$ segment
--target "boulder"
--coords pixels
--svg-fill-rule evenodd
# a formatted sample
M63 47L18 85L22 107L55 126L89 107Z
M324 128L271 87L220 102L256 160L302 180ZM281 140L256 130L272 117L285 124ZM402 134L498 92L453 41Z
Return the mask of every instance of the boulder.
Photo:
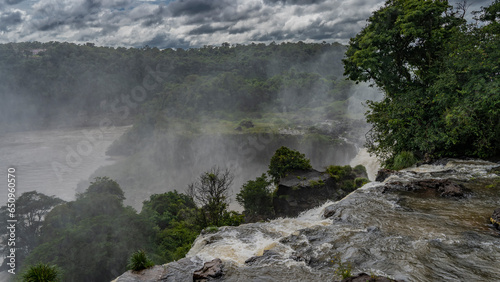
M491 217L490 218L491 223L498 229L500 230L500 208L496 208L498 209L495 209Z
M202 268L198 270L193 273L193 281L196 282L200 282L209 281L217 278L221 278L223 275L223 264L221 260L217 258L213 260L204 264Z
M397 282L401 281L402 282L402 280L396 280L385 277L379 276L375 276L369 275L365 273L360 273L358 275L343 279L341 282Z
M318 206L329 200L338 200L347 195L349 191L344 191L337 185L337 181L327 173L314 170L308 171L296 171L291 173L281 180L276 191L276 195L273 199L273 205L276 217L293 217L298 216L301 212Z
M336 209L335 205L331 205L327 207L323 210L323 216L324 218L328 218L334 215L336 211Z
M375 181L379 182L383 182L386 179L391 175L396 172L396 171L388 169L383 168L378 171Z

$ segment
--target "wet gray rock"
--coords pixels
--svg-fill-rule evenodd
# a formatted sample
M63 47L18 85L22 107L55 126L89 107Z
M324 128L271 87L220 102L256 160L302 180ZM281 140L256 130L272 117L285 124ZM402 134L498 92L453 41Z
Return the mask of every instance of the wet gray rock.
M496 208L490 218L491 223L498 229L500 230L500 208Z
M304 211L321 205L328 200L340 200L361 185L354 180L360 178L366 178L366 171L361 171L358 173L353 169L341 177L337 176L333 177L328 173L314 170L299 170L291 172L279 182L276 194L273 200L273 206L276 217L293 217L297 216Z
M393 182L385 184L384 188L382 192L384 193L392 191L414 191L414 192L434 190L439 196L444 197L452 197L459 198L464 197L466 193L466 189L460 184L452 181L448 179L426 179L422 180L417 180L409 182Z
M255 265L264 264L269 262L273 260L279 260L283 258L276 252L271 250L265 250L262 256L255 256L250 258L245 261L245 264L251 266L251 265Z
M198 269L202 266L202 261L194 261L188 258L184 258L164 265L156 265L150 268L140 271L135 272L130 270L126 272L114 280L113 282L152 282L161 281L166 282L189 281L193 281L193 272Z
M223 275L223 264L221 260L217 258L209 262L206 262L201 269L197 270L193 273L193 281L196 282L213 281L214 279L221 278Z
M343 279L341 282L397 282L401 281L402 282L402 280L394 280L386 277L376 276L372 276L365 273L361 273L355 276Z
M391 175L395 173L396 171L388 169L383 168L378 171L375 181L379 182L383 182L386 179Z
M327 207L326 207L323 212L323 216L324 218L328 218L334 215L336 211L336 207L335 205L331 205Z
M166 271L165 266L161 265L156 265L152 267L144 270L138 271L132 271L130 270L126 272L112 282L146 282L161 281L160 279L165 275Z

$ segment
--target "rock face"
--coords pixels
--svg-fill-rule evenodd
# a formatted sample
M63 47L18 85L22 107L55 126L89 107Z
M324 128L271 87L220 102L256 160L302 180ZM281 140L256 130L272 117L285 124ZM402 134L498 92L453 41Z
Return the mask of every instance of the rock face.
M500 208L496 209L495 209L491 217L490 218L491 223L498 229L500 230Z
M402 280L394 280L386 277L372 276L365 273L361 273L355 276L343 279L341 282L398 282Z
M465 196L466 191L462 185L454 182L448 179L427 179L423 180L417 180L406 183L400 182L395 182L387 183L384 188L383 192L394 191L426 191L433 190L438 193L442 197L455 197L460 198Z
M393 170L383 168L378 171L375 181L379 182L383 182L386 179L392 174L396 172Z
M193 273L193 280L194 282L198 282L213 281L214 279L221 278L223 275L223 264L221 260L217 258L209 262L206 262L201 269L198 270Z
M257 265L262 264L268 262L272 260L279 260L283 258L276 252L271 250L265 250L262 256L254 256L246 260L245 263L247 265Z
M193 272L198 269L202 266L202 262L198 261L194 261L188 258L184 258L164 265L156 265L151 268L147 269L137 272L127 271L112 282L152 282L161 281L166 282L189 281L193 281Z
M341 179L333 177L328 172L320 172L315 170L303 171L299 170L291 173L280 181L273 201L273 205L276 217L295 217L301 212L318 206L329 200L339 200L357 188L354 180L359 177L366 178L366 173L357 174L353 171Z

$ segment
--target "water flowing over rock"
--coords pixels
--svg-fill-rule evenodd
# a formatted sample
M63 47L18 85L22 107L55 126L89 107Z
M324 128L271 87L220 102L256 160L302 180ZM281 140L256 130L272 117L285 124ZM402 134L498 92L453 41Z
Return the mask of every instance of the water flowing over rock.
M391 175L383 182L372 182L353 192L338 202L328 202L318 207L307 211L294 218L280 218L269 222L245 224L237 227L221 227L218 232L200 235L184 260L198 262L198 266L191 271L201 268L202 263L220 258L224 265L223 281L327 281L342 280L334 273L339 268L334 257L340 257L341 261L352 265L352 273L369 273L374 276L406 281L500 281L500 234L489 222L493 209L500 207L500 186L498 180L499 175L493 170L498 164L482 161L466 160L450 160L444 165L424 165L403 170ZM460 184L471 193L468 197L441 197L435 193L418 193L404 190L385 190L388 184L399 183L403 186L418 182L422 183L431 179L449 180ZM331 217L324 218L326 210Z

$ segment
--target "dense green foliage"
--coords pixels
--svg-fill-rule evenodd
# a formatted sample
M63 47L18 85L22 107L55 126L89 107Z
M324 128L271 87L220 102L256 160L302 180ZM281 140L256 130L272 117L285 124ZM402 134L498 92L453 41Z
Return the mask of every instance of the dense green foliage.
M390 168L396 170L398 170L409 167L413 165L418 161L415 157L412 152L404 151L402 151L396 155L394 159L393 166L388 168Z
M360 176L366 175L366 170L363 165L359 165L354 168L348 165L342 166L332 165L327 167L326 171L331 177L337 181L337 185L344 191L349 192L361 187L365 184L369 182L369 180L365 178Z
M37 237L32 244L32 249L26 251L27 257L24 261L18 261L26 273L47 273L44 269L35 268L32 272L27 266L40 262L58 266L60 276L63 281L109 281L124 272L128 268L136 271L151 266L155 263L160 264L183 258L202 229L210 225L220 226L225 225L239 225L243 220L243 216L233 211L227 211L227 197L220 193L219 203L207 195L208 205L197 206L192 197L176 191L151 195L149 200L145 201L140 215L130 207L123 207L124 195L117 182L107 177L96 177L84 193L78 194L75 201L64 203L59 199L34 192L25 193L19 200L22 204L25 198L33 199L32 206L31 218L36 219ZM227 180L220 182L224 176L221 171L211 170L200 177L201 181L207 177L210 185L231 184ZM214 211L206 207L224 207ZM146 250L151 256L146 256ZM49 206L54 208L48 211ZM213 216L220 217L214 220Z
M141 214L154 224L155 234L154 240L155 244L155 252L158 262L156 263L164 263L182 258L189 250L193 241L194 241L203 227L197 224L197 207L191 197L174 191L161 194L150 195L150 199L144 202Z
M137 271L143 270L151 267L155 265L154 264L148 257L145 251L144 250L140 250L135 252L130 257L128 266L127 266L130 270Z
M248 221L256 221L253 219L262 218L272 218L274 213L272 202L272 191L270 188L271 182L267 178L266 174L262 174L262 175L254 180L249 180L241 187L240 192L236 195L236 199L240 205L244 208L245 212L245 216Z
M117 196L116 182L107 178L98 178L92 183L91 187L105 187L109 189L91 189L79 195L76 201L65 203L57 206L46 215L40 237L40 243L29 255L26 259L26 265L42 262L57 265L62 269L62 281L98 281L111 280L126 270L127 259L136 249L151 249L152 245L150 236L154 234L151 224L135 212L132 208L123 206L123 199Z
M57 266L40 263L29 267L26 272L22 274L22 282L55 282L60 281L60 274Z
M291 110L299 108L323 106L334 101L342 101L348 98L351 84L343 79L340 60L346 48L340 44L314 44L296 43L207 46L197 49L159 49L146 47L139 49L97 47L91 44L82 45L54 42L42 42L0 44L0 98L5 102L0 105L0 129L39 127L60 123L83 125L98 124L104 116L109 117L114 124L128 122L139 113L138 120L147 126L140 130L147 131L168 117L195 118L205 113L217 117L236 112L251 112L284 107ZM309 93L317 93L313 99Z
M310 162L310 160L305 157L305 155L295 150L292 150L286 147L282 146L275 153L270 160L268 174L272 177L273 182L277 184L282 177L285 177L288 172L295 170L307 170L312 169Z
M384 161L386 166L392 166L395 156L404 151L411 152L418 158L453 156L494 157L500 154L500 117L499 112L500 98L499 83L500 41L498 25L499 1L495 2L480 13L481 24L467 24L460 12L451 8L446 1L402 0L390 0L368 19L368 25L355 37L351 39L345 61L345 74L353 81L370 81L385 92L385 98L379 102L370 102L366 120L374 126L368 137L368 149Z
M6 223L10 213L15 214L17 220L16 227L16 261L18 264L22 264L27 255L39 244L42 226L45 217L50 210L55 206L64 202L64 201L54 196L49 196L33 191L22 193L17 200L14 206L8 206L8 205L0 207L0 218ZM0 233L3 242L7 242L8 230L4 229ZM8 248L6 243L2 248L2 252L7 256ZM8 260L4 260L1 269L7 269L7 265Z
M113 180L108 177L96 177L93 182L92 181L86 191L86 195L99 195L103 194L112 196L121 201L125 200L124 194L117 182ZM80 196L85 196L84 194Z

